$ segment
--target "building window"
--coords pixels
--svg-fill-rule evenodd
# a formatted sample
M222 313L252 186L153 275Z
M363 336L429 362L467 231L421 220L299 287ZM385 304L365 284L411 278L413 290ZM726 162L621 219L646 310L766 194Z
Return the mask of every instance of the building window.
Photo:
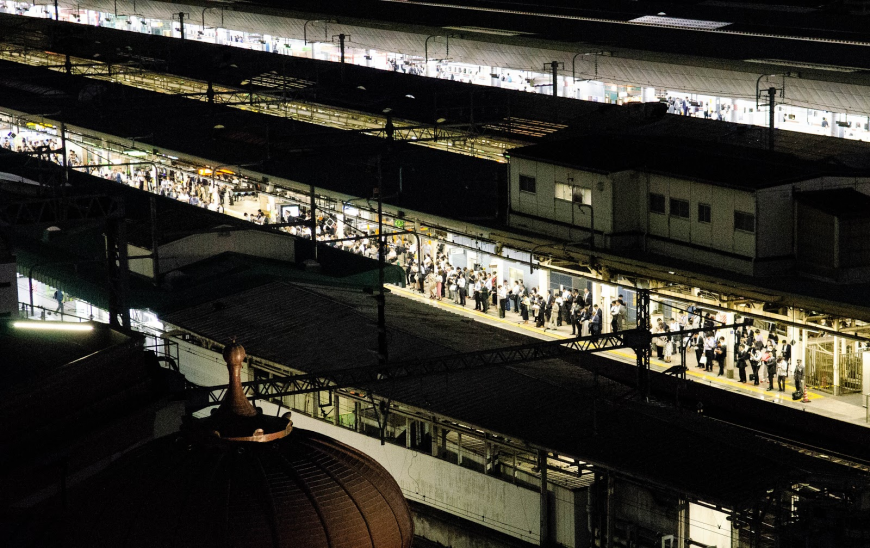
M584 188L563 183L555 183L555 198L559 200L570 201L579 204L591 204L591 189Z
M735 230L737 230L754 233L755 231L755 217L753 214L735 211L734 218L734 224Z
M525 192L535 193L535 178L527 175L520 175L520 191Z
M711 223L711 206L708 204L704 204L698 203L698 222L703 223Z
M687 219L690 217L689 210L689 202L686 200L671 198L670 201L670 215L673 216Z
M583 204L587 204L591 205L591 189L584 188L575 186L572 193L574 203Z
M650 193L649 198L649 207L651 213L657 213L664 214L666 213L665 206L665 199L664 195L652 193Z

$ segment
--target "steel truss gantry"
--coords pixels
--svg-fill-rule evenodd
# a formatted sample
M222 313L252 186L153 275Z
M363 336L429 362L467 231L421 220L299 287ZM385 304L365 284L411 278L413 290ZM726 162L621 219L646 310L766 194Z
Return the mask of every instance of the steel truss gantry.
M640 319L649 317L649 291L641 288L638 292L639 328L606 334L564 340L544 341L515 346L387 364L348 368L327 372L243 382L244 393L250 399L264 399L347 388L362 388L378 383L418 378L434 375L447 375L462 371L523 364L546 359L575 359L589 354L625 348L632 348L637 355L638 375L638 391L645 397L649 396L651 332L640 324ZM217 404L223 399L227 385L192 390L190 411ZM675 332L680 337L706 331L706 327ZM744 326L746 321L733 324L721 325L715 329L724 329Z

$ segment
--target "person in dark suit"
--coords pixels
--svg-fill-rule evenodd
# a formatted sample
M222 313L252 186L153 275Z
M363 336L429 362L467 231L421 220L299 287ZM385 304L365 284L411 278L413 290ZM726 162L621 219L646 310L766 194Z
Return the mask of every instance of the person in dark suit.
M783 357L786 361L789 366L791 365L792 347L795 341L791 341L790 343L783 339L779 354L779 355Z
M543 305L545 316L545 321L549 321L553 309L554 297L551 290L547 290L547 293L544 299Z
M717 376L721 376L724 375L725 360L727 353L727 347L724 337L720 337L718 341L714 350L714 356L718 364L719 370Z
M585 306L591 309L591 308L593 304L593 297L591 292L589 292L588 288L584 288L584 292L583 299Z
M699 368L704 368L704 364L701 363L701 358L704 353L704 342L703 338L700 333L697 332L692 335L690 344L693 348L695 353L697 366Z
M804 368L802 364L802 360L798 359L796 362L796 366L794 369L794 380L797 393L802 393L803 389L803 384L802 384L804 372Z
M746 368L749 364L750 358L749 348L744 344L742 344L736 356L736 363L739 373L739 383L747 383L746 372Z
M777 369L776 358L776 352L771 341L770 343L769 341L767 350L762 353L762 362L766 370L768 378L768 386L767 390L769 391L773 390L773 384Z
M590 321L590 334L597 337L601 332L602 317L601 310L597 305L593 305L592 311L592 317Z

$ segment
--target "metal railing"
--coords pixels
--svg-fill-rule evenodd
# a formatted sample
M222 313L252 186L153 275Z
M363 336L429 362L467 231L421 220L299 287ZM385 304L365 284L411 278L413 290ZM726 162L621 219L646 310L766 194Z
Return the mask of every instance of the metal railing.
M833 394L834 392L834 375L833 352L816 345L811 345L807 348L806 381L807 385L818 390Z
M863 358L862 353L849 352L840 354L838 364L839 373L838 384L840 395L854 393L860 393L862 389Z
M179 346L177 342L167 338L148 336L142 349L153 351L160 360L161 365L176 372L180 372L180 359ZM194 383L189 383L188 388L192 388L197 387Z
M58 316L57 321L69 322L74 321L82 322L95 321L95 317L84 317L69 313L64 310L64 306L59 307L59 309L54 309L19 301L19 316L23 319L38 319L44 321L55 321L48 318L53 315Z

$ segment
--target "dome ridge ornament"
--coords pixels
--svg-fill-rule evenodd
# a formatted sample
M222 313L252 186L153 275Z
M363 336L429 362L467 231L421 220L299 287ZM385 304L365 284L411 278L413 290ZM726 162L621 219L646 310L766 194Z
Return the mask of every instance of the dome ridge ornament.
M247 400L241 380L241 369L246 356L245 348L233 337L232 342L224 347L223 357L226 362L229 378L229 384L224 398L219 407L213 411L210 417L189 422L185 429L196 437L227 442L268 442L283 438L292 431L292 421L286 417L273 417L264 415Z

